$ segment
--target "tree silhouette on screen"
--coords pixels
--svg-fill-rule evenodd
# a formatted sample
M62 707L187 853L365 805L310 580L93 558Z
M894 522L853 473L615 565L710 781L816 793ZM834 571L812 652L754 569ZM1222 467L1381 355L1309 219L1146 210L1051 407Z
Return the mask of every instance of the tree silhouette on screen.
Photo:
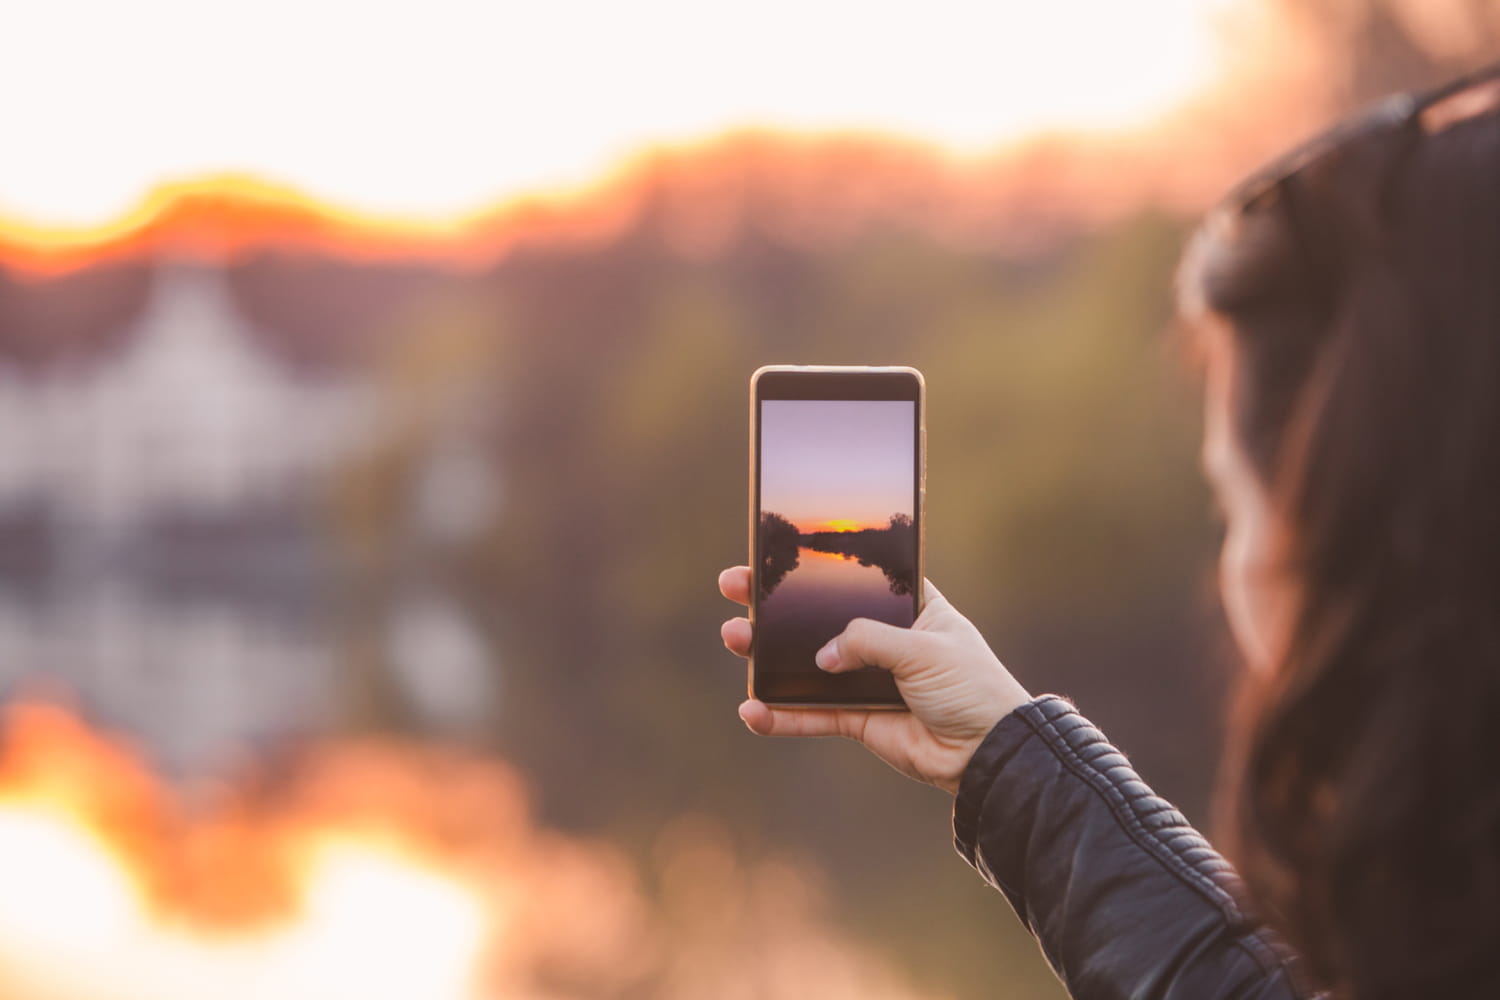
M878 567L886 578L892 593L898 596L910 596L915 589L915 526L911 515L899 512L891 515L885 528L838 532L834 531L799 533L795 525L779 514L763 511L760 525L761 541L760 596L766 599L798 564L798 549L803 547L817 551L842 555L857 560L862 567Z
M782 581L799 563L798 549L800 536L797 527L782 515L772 512L763 512L759 524L760 542L759 590L761 599L769 597Z

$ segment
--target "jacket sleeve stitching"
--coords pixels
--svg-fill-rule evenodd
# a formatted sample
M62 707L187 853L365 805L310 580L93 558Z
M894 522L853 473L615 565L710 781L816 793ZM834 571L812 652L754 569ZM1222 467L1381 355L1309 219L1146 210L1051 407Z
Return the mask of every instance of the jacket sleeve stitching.
M1121 777L1113 777L1091 761L1085 759L1069 738L1083 727L1074 724L1066 734L1038 705L1035 712L1027 712L1027 720L1034 731L1055 748L1064 764L1105 799L1112 812L1131 836L1159 861L1202 894L1232 922L1239 922L1243 917L1233 898L1209 876L1181 857L1164 839L1169 836L1185 838L1191 847L1206 847L1199 836L1192 834L1180 820L1168 824L1164 817L1156 830L1148 829L1137 811L1137 801L1152 808L1148 815L1178 811L1148 791L1130 767L1116 763L1108 769ZM1127 781L1142 787L1129 794L1120 786ZM1101 748L1101 740L1089 739L1089 748ZM1081 722L1081 717L1068 706L1066 714ZM1108 751L1101 751L1096 757L1109 755Z
M1116 780L1093 762L1111 756L1123 758L1069 703L1060 698L1043 698L1022 707L1022 715L1029 727L1054 748L1062 764L1088 784L1103 800L1127 834L1162 866L1216 907L1231 930L1250 930L1247 919L1235 899L1204 869L1212 858L1216 871L1227 878L1236 878L1231 868L1174 809L1152 793L1127 764L1111 764L1107 770L1127 776ZM1291 973L1284 959L1262 935L1252 932L1236 934L1236 941L1264 970ZM1184 859L1164 837L1185 841L1185 848L1201 849L1206 855L1195 863ZM1072 743L1072 739L1087 738L1086 747L1094 751L1093 760L1085 760ZM1157 829L1148 829L1136 809L1149 806ZM1140 788L1130 796L1119 785L1126 781ZM1066 731L1056 723L1063 718L1071 722ZM1162 814L1167 811L1174 815L1170 825Z

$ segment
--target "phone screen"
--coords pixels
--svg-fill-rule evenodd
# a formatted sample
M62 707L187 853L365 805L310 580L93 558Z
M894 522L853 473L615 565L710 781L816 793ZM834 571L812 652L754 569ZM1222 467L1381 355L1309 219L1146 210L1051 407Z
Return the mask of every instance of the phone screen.
M920 416L918 399L805 398L760 398L756 542L754 667L759 695L798 701L900 701L889 675L872 667L849 675L826 675L816 669L813 655L855 618L868 618L902 627L912 626L919 609ZM800 675L813 683L789 684L787 675ZM840 394L859 394L856 382ZM818 391L810 382L803 391Z

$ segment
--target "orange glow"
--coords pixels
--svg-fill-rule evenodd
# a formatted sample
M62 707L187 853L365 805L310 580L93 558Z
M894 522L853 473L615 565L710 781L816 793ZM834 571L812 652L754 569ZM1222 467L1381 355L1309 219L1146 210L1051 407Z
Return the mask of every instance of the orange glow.
M218 260L266 247L324 252L355 261L412 260L463 270L487 267L518 246L585 248L607 242L637 225L648 226L673 251L690 256L713 255L751 229L811 250L837 245L887 227L904 228L965 248L1029 252L1070 231L1104 224L1148 205L1198 212L1247 169L1319 119L1325 107L1315 54L1265 11L1257 18L1242 14L1235 26L1256 52L1276 49L1276 68L1227 59L1212 82L1178 95L1174 110L1110 129L1044 125L977 143L947 141L895 123L860 127L786 124L722 127L687 138L643 141L567 181L533 180L521 193L468 201L461 211L373 211L243 172L207 174L158 186L132 208L98 225L47 225L0 208L0 266L44 276L139 254L190 255Z
M361 213L324 204L294 189L239 175L223 175L161 186L123 217L95 227L44 227L0 217L0 262L26 273L44 275L70 271L99 262L155 253L219 261L250 250L272 247L319 250L357 261L392 259L428 260L459 267L478 266L495 258L514 242L537 239L553 242L585 242L617 232L620 220L610 216L611 201L596 199L584 205L581 193L561 191L549 196L519 199L478 214L434 222Z
M521 783L505 766L446 749L384 743L329 744L242 786L224 783L181 798L158 782L138 758L56 707L22 705L5 712L0 771L0 976L5 996L65 1000L404 1000L495 1000L512 997L715 996L729 983L753 982L767 1000L922 1000L875 955L851 941L827 912L813 872L778 860L742 861L722 826L688 817L664 828L645 871L610 845L549 832L530 820Z
M461 268L486 266L517 245L595 245L646 219L681 254L712 254L748 227L815 248L896 223L969 247L1027 250L1046 244L1062 226L1093 226L1146 206L1196 213L1249 168L1326 119L1339 75L1304 20L1268 0L1071 0L1019 5L942 2L915 20L849 2L774 6L724 32L708 8L675 0L590 9L586 33L568 5L483 5L437 0L418 18L364 10L361 46L347 46L348 18L337 5L272 0L299 30L266 13L239 19L235 45L204 55L186 44L189 7L152 0L95 13L88 29L90 73L54 73L57 52L86 39L66 5L28 4L12 21L0 82L9 93L32 93L36 79L50 80L46 93L0 112L8 153L0 162L0 263L30 273L60 272L141 249L225 253L275 241L356 258L413 258ZM1456 3L1406 4L1448 49L1478 35ZM400 51L404 72L391 73L387 53Z
M45 224L37 218L100 218L101 212L45 212L0 186L0 267L42 276L141 254L192 255L216 260L266 247L324 252L356 261L411 260L462 270L487 267L518 246L589 248L644 224L672 250L688 256L713 255L750 229L814 250L894 226L966 248L1029 252L1081 227L1101 225L1148 205L1200 211L1245 170L1321 119L1328 103L1327 75L1309 41L1263 4L1245 0L1162 0L1161 16L1178 32L1214 10L1241 40L1207 76L1153 84L1162 90L1151 114L1048 119L1039 106L1026 126L987 131L984 123L1004 119L1004 109L985 102L914 102L936 113L964 107L975 120L927 129L919 119L803 121L794 114L705 120L701 127L639 137L568 169L548 170L451 207L353 207L401 204L401 199L337 195L342 187L330 178L311 186L257 179L256 168L285 179L298 172L244 164L235 172L175 171L189 180L160 183L131 208L96 224ZM1064 75L1083 92L1112 91L1138 78L1138 50L1110 45L1129 65L1124 74L1093 67L1110 85L1068 69ZM432 179L399 158L345 162L355 186L384 170L427 191ZM65 174L39 168L38 177L58 176L58 205L67 205ZM1208 36L1191 43L1185 34L1177 40L1201 62ZM1039 18L1070 24L1060 11L1033 4ZM471 115L463 117L467 135L489 136ZM1023 103L1050 94L1041 87L1027 89ZM1274 66L1251 56L1274 50ZM1109 17L1137 19L1136 7ZM432 163L431 150L409 150ZM510 152L518 143L488 144Z
M809 249L839 244L884 225L907 227L941 240L966 245L1031 245L1057 227L1095 224L1137 206L1159 186L1160 158L1148 155L1118 137L1033 140L985 159L956 159L929 145L877 134L804 135L750 130L642 154L592 185L564 188L503 202L468 215L436 221L372 215L324 203L292 188L234 174L162 186L128 214L99 227L43 227L0 217L0 264L27 274L48 275L139 255L185 256L220 261L264 247L322 252L356 261L411 260L464 270L488 266L517 246L584 248L609 241L635 224L649 224L673 250L692 257L718 253L751 227Z
M192 819L173 808L141 764L55 707L23 707L10 712L4 765L0 772L0 874L8 888L0 902L0 967L8 984L24 983L41 995L86 998L187 997L217 981L212 995L305 998L343 996L464 998L473 995L487 940L505 923L504 892L485 893L468 882L459 858L437 852L422 819L405 829L350 792L337 815L312 800L286 814ZM327 760L323 770L340 771L354 762Z
M403 220L368 217L330 210L288 188L244 176L228 175L161 186L123 216L96 227L45 227L0 218L0 242L9 255L37 267L67 269L77 258L127 256L144 251L170 249L193 254L224 254L248 245L304 242L346 244L345 250L379 251L386 242L417 246L445 234L449 227L420 225Z
M799 551L799 560L805 560L831 562L846 562L853 561L857 558L847 553L822 551L815 549L804 549Z
M868 527L857 521L848 519L831 519L824 522L819 530L839 532L851 532L863 530Z

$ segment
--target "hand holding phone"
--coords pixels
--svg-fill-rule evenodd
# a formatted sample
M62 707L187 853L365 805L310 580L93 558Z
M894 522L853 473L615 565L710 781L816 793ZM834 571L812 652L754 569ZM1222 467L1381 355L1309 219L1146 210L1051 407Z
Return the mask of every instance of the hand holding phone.
M806 737L842 736L858 741L906 776L956 793L960 777L977 747L997 722L1031 697L998 660L977 629L927 582L923 611L909 630L867 620L854 623L837 637L821 660L834 675L869 666L890 672L910 712L895 712L862 708L787 708L752 699L740 704L739 713L746 725L759 735ZM738 565L720 573L719 588L727 598L748 606L751 598L751 567ZM741 657L750 655L752 627L747 618L732 618L720 629L726 647Z

